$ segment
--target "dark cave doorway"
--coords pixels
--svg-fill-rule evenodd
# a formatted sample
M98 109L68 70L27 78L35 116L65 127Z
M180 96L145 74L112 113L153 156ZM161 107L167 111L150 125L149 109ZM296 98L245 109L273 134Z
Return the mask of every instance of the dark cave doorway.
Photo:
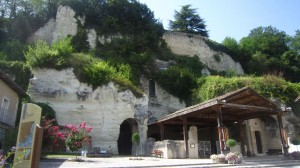
M132 144L131 137L134 130L136 133L137 127L137 122L133 119L127 119L123 121L120 126L120 132L119 137L117 142L118 144L118 151L119 155L132 155Z

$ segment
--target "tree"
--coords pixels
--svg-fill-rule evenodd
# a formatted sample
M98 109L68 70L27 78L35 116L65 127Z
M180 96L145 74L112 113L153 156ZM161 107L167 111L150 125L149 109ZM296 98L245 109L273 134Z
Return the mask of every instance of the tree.
M227 52L234 60L239 61L240 61L241 57L240 59L240 50L238 42L233 38L231 37L227 37L223 40L222 44L229 50Z
M248 36L241 39L240 42L240 46L241 50L246 57L251 59L247 62L249 63L243 62L247 65L245 69L247 73L264 74L270 73L275 74L279 72L283 72L286 68L280 61L282 55L289 50L288 45L287 37L288 37L284 31L281 31L271 26L266 27L259 27L252 30ZM259 66L263 65L261 68Z
M287 42L286 40L287 36L285 32L279 30L274 27L270 26L266 27L259 27L252 30L248 36L241 39L240 44L241 48L245 49L247 51L252 54L256 53L258 51L269 56L270 57L274 57L279 58L282 54L288 50Z
M175 20L174 21L170 21L169 24L171 30L176 31L194 34L201 35L205 37L208 37L208 31L206 30L206 26L204 20L200 17L195 8L191 8L191 5L185 5L184 7L183 5L180 11L181 12L179 12L175 10L174 18Z
M300 30L296 30L296 34L291 38L291 42L289 46L290 48L291 49L297 51L300 55Z

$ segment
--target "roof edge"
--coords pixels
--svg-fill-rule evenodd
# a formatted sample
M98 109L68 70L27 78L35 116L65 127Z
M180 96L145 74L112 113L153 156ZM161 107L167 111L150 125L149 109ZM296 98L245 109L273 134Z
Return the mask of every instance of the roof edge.
M10 78L4 71L0 69L0 79L1 79L11 88L15 91L16 91L19 96L24 97L28 96L23 89L12 80Z

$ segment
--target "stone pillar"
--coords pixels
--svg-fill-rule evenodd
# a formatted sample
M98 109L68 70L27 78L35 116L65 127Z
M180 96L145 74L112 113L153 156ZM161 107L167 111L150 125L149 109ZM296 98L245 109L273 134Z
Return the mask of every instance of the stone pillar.
M140 149L138 153L141 155L146 155L146 151L147 145L146 141L147 139L147 132L148 128L147 124L148 118L148 107L147 105L137 104L139 105L135 105L134 108L135 112L134 117L136 120L138 124L138 131L140 136L140 140L139 149Z
M188 150L189 150L188 145L188 134L187 123L187 119L185 118L182 119L183 123L183 133L185 145L186 156L187 158L189 153Z
M197 128L196 126L192 126L189 128L188 137L189 137L188 140L188 145L189 151L188 149L189 154L189 158L193 159L198 158L199 158L198 151L198 135Z
M146 155L147 141L147 131L148 129L147 124L148 118L146 119L144 119L143 123L138 122L138 130L140 137L140 143L139 147L140 149L138 153L141 155Z

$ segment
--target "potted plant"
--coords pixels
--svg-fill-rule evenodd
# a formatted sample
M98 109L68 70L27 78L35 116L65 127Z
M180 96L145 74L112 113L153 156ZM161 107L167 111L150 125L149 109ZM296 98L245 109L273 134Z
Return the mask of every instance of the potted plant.
M217 154L219 155L214 154L210 156L210 159L212 159L213 163L216 163L223 164L228 162L225 160L225 155L223 154Z
M226 145L230 148L234 147L234 145L235 147L237 143L236 140L233 139L229 139L226 141Z
M225 159L229 162L228 163L236 164L240 164L242 162L243 158L242 154L239 152L230 152L226 155ZM234 146L238 145L237 144L236 140L232 139L228 139L226 142L226 144L231 150Z
M136 151L135 150L136 158L138 154L138 150L140 139L140 137L138 133L133 133L131 139L133 144L136 145L136 149L135 147ZM135 159L133 160L140 160L137 158Z

